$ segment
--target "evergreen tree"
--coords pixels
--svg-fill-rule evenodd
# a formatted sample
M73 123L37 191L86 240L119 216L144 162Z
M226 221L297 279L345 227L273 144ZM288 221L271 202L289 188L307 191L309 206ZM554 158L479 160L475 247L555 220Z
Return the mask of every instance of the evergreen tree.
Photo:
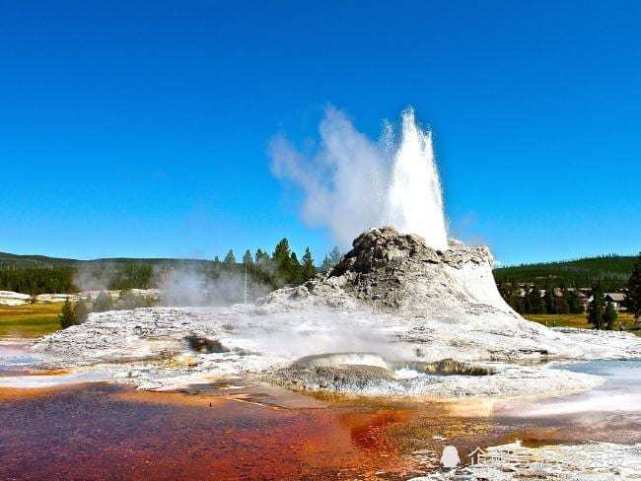
M87 305L83 299L79 299L75 305L74 310L75 320L77 324L81 324L85 322L88 318L89 313L89 309Z
M525 313L525 299L521 295L521 288L513 286L512 293L509 304L513 309L519 313Z
M341 261L342 255L338 247L336 246L326 255L321 265L320 271L325 273L329 271Z
M583 304L582 304L576 289L572 289L574 290L569 291L567 295L567 301L569 313L574 314L582 314L584 311Z
M532 299L531 292L531 287L525 283L524 288L524 295L522 301L522 313L531 313L532 311L531 300Z
M326 255L323 259L322 264L321 262L320 270L322 273L326 273L330 271L331 270L333 266L332 266L328 255Z
M556 299L554 290L554 286L548 282L545 288L544 300L543 298L545 312L549 314L557 314L556 305Z
M210 276L215 279L219 277L223 266L221 261L220 260L219 256L215 256L212 265L210 272Z
M560 296L556 298L556 313L561 314L570 314L570 308L568 302L568 294L567 289L563 288L562 287Z
M65 329L69 327L77 324L76 316L74 307L68 297L64 304L61 312L59 316L59 321L62 329Z
M616 321L618 320L618 314L612 302L608 300L606 307L603 317L604 324L606 329L610 330L614 329Z
M626 305L628 309L633 316L636 324L638 324L641 319L641 253L640 253L631 275L627 283L626 293L627 297L626 301Z
M243 257L243 264L247 266L252 265L253 263L253 258L250 250L248 249L247 249Z
M509 281L499 283L498 288L500 294L503 299L506 303L510 303L511 302L512 294L512 283L508 280Z
M104 291L101 291L94 302L93 309L94 312L103 312L108 311L113 309L113 301L110 294Z
M292 278L296 276L295 269L296 269L292 258L292 253L290 250L288 239L284 238L276 245L272 256L272 260L275 266L276 272L275 271L277 285L287 284L292 282ZM298 264L298 262L294 254L294 258Z
M588 308L588 322L596 329L602 329L604 325L605 299L601 284L596 284L593 289L592 301Z
M277 244L272 255L272 259L278 267L282 264L287 264L288 260L290 259L291 253L288 241L286 238L282 238Z
M291 284L300 284L304 282L302 266L298 260L296 253L292 252L290 256L290 261L286 275L287 282Z
M226 255L223 262L226 268L227 267L232 267L236 265L236 259L234 253L232 249L230 249Z
M128 262L119 268L111 280L108 287L112 290L141 289L147 289L151 287L153 278L153 266L149 264Z
M343 256L338 246L336 246L330 251L329 255L329 259L333 266L337 265L341 260Z
M302 272L304 280L306 281L312 278L316 274L315 268L313 262L313 258L309 247L307 247L304 254L302 259L303 261Z
M121 292L119 301L118 306L121 309L134 309L142 307L151 307L154 303L152 298L137 294L131 290L126 290Z
M540 289L535 284L532 288L528 294L529 308L529 312L533 314L540 314L544 313L544 304L543 299L541 295Z
M270 260L271 260L267 252L266 252L261 249L257 249L255 257L255 261L256 265L263 266L269 264Z

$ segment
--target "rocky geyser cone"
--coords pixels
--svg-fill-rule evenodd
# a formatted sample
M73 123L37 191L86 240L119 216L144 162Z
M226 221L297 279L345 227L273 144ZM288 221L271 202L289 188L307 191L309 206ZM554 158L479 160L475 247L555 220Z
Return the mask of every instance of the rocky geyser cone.
M400 233L391 227L373 228L358 236L353 243L353 247L329 273L318 277L297 288L281 289L267 297L266 303L293 300L302 300L338 306L348 306L354 302L369 304L381 309L401 310L424 314L441 312L451 314L471 311L480 308L485 311L496 309L511 311L498 294L492 274L493 259L487 247L468 247L453 241L445 252L428 246L420 236Z
M353 249L344 256L340 263L331 270L330 276L339 276L348 272L369 273L381 268L399 266L406 260L412 258L421 259L427 262L438 262L440 251L436 251L428 247L422 237L412 234L401 234L391 227L383 227L369 230L358 236L353 242Z

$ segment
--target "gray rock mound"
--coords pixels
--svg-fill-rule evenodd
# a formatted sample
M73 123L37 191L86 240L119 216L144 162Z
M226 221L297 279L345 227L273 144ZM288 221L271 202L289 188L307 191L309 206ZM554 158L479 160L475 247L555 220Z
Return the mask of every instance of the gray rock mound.
M372 393L389 391L408 392L416 385L416 380L421 374L431 376L490 376L496 374L494 369L449 359L432 362L408 362L390 361L375 353L346 352L309 356L300 359L285 368L276 370L267 380L293 390L307 391L324 390L347 393L363 393L368 391ZM437 382L436 378L432 379L423 377L418 381L424 383ZM405 376L398 377L399 370L405 371ZM411 371L416 374L407 376Z
M282 289L271 294L262 301L262 305L277 304L300 301L304 304L324 304L336 307L348 307L365 303L383 311L404 311L435 316L446 313L449 317L454 313L463 314L479 310L484 313L500 310L507 313L514 314L501 298L496 288L492 274L493 259L487 247L467 247L457 242L451 242L448 250L442 251L430 248L420 236L400 233L390 226L368 230L354 240L352 249L327 275L321 275L299 287Z

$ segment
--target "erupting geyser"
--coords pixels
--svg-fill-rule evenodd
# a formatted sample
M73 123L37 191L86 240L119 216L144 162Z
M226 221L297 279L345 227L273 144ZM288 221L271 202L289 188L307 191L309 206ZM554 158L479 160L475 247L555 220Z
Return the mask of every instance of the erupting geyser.
M328 109L320 127L320 147L314 155L306 156L297 151L291 144L280 137L272 143L273 172L279 177L286 177L302 188L306 195L302 214L308 223L329 227L338 242L346 247L360 233L374 227L388 224L404 234L418 234L434 249L445 250L448 244L442 192L434 155L431 132L418 127L413 109L409 108L402 113L401 134L394 137L391 127L385 129L380 141L373 141L355 129L347 117L336 109Z
M384 136L387 141L373 142L355 130L345 115L330 108L320 127L321 147L317 154L307 159L282 139L272 146L275 173L295 180L307 193L303 212L308 220L329 226L339 241L352 246L335 267L299 285L280 288L255 303L205 309L161 308L95 313L83 324L60 331L41 340L33 349L46 355L54 368L103 368L113 379L147 389L168 389L220 379L244 379L276 383L297 390L323 390L360 395L427 396L431 398L553 395L590 389L602 382L598 376L520 362L528 361L641 357L641 339L627 333L575 330L563 333L523 319L501 298L492 275L493 259L487 247L469 247L457 242L448 242L440 183L434 159L431 132L419 129L411 109L404 112L400 137Z
M407 109L402 116L402 131L400 144L395 154L387 201L387 220L384 224L394 225L400 232L417 234L423 237L428 245L434 248L443 250L447 248L447 234L441 186L434 155L431 131L421 131L416 122L413 109Z

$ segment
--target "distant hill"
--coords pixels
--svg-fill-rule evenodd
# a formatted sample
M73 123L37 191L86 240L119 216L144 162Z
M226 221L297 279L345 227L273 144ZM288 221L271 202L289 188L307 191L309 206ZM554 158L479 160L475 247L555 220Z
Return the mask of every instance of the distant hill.
M79 289L88 289L107 288L116 290L138 288L144 289L154 287L157 275L161 276L163 272L187 268L187 272L212 272L214 265L213 261L196 259L140 258L112 258L89 260L82 260L50 257L38 255L18 255L7 253L0 253L0 290L14 291L34 295L45 293L64 293L73 292ZM239 264L226 268L239 270Z
M44 268L67 267L78 267L84 265L109 264L115 265L126 264L141 264L155 266L168 266L166 267L185 265L204 265L211 262L211 260L199 259L156 258L103 258L88 260L82 260L67 258L60 258L37 255L19 255L8 253L0 252L0 268L6 267L25 268Z
M494 270L494 274L497 282L512 281L534 283L542 285L550 281L555 287L563 285L582 287L591 287L594 282L600 281L606 290L614 290L622 288L628 280L637 258L633 256L608 255L604 256L578 259L574 260L545 263L541 263L502 267Z
M34 268L47 267L51 267L70 266L75 264L79 261L73 259L57 258L38 255L19 255L1 252L0 253L0 267Z

